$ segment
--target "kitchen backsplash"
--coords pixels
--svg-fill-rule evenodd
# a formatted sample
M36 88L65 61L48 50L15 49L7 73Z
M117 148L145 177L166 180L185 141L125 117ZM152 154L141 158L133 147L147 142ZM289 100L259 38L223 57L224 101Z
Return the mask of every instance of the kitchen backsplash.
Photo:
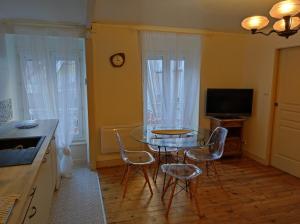
M12 101L11 99L8 99L0 101L0 125L1 123L1 122L5 122L10 121L13 117L12 105Z

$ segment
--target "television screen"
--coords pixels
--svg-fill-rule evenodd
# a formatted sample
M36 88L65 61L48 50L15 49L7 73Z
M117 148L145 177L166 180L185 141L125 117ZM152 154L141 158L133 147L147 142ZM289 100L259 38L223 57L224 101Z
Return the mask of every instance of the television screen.
M206 115L209 116L232 117L237 116L250 116L252 111L253 89L215 89L210 88L207 89L206 106Z

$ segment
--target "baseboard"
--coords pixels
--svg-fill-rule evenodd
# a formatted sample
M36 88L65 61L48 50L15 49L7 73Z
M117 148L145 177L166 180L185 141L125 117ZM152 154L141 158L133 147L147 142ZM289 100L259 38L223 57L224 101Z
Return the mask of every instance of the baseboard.
M268 159L263 159L252 153L248 151L245 151L244 149L243 154L244 156L249 157L249 158L254 160L264 165L268 166L269 164L270 163L266 160Z

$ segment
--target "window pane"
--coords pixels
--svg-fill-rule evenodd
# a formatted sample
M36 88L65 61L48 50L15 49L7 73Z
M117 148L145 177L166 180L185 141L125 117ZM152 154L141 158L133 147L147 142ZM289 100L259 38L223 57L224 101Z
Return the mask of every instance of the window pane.
M148 83L147 90L147 103L146 108L147 106L146 117L146 122L149 124L158 124L161 122L162 116L162 99L161 101L162 94L162 90L163 60L159 59L157 60L147 60L147 80L148 78L147 85Z
M79 102L68 108L68 112L69 114L72 118L75 138L83 138L82 117L81 92L80 87L80 77L77 76L76 67L76 61L74 60L57 60L56 63L57 84L58 88L58 94L68 94L68 95L76 97ZM63 108L58 108L59 112L63 115Z
M185 97L184 86L184 82L185 62L183 59L179 60L171 60L170 63L171 76L173 81L173 83L172 83L176 89L173 91L176 96L175 100L176 99L174 103L176 104L176 122L175 120L176 125L180 126L183 122L184 110L184 103Z
M191 35L160 32L150 32L144 31L140 33L142 54L145 58L143 62L144 100L144 124L150 126L153 119L156 126L167 127L181 127L197 129L198 125L199 105L200 69L201 38L196 35ZM154 118L150 119L149 111L153 113Z
M160 125L164 123L169 120L170 122L169 114L174 114L171 123L175 126L183 126L185 99L185 59L179 59L177 60L173 59L166 61L162 59L149 59L146 61L147 67L147 82L146 99L147 103L146 108L146 116L145 123L152 125ZM165 74L163 71L165 63L167 71Z
M42 83L47 83L46 69L45 66L44 62L41 60L34 60L27 58L26 57L24 61L25 65L25 73L24 73L26 81L25 84L25 90L27 94L27 97L33 99L40 99L44 97L48 97L48 93L49 92L45 91L44 87L39 84ZM29 115L31 119L41 118L44 114L48 114L48 106L50 105L47 105L43 102L41 102L38 107L38 104L32 103L29 102L28 108L29 110Z

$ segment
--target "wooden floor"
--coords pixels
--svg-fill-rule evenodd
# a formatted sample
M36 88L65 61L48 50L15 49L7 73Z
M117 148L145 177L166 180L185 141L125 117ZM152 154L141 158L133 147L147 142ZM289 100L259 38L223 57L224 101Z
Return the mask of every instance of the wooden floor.
M196 212L196 208L185 192L181 192L174 197L173 203L168 217L165 216L168 195L166 195L164 203L161 199L162 177L159 177L157 185L151 181L155 194L151 197L148 187L144 185L144 181L143 177L137 174L129 179L128 191L125 199L122 199L122 187L120 183L124 167L106 168L98 170L104 201L108 224L118 223L123 224L155 224L172 223L190 224L194 223L209 224L247 224L251 223L259 224L263 223L300 224L300 179L287 174L271 167L265 167L252 160L246 158L238 160L227 160L217 163L217 167L226 193L217 184L216 180L213 176L209 177L202 175L199 180L198 195L201 212L203 216L199 217Z

